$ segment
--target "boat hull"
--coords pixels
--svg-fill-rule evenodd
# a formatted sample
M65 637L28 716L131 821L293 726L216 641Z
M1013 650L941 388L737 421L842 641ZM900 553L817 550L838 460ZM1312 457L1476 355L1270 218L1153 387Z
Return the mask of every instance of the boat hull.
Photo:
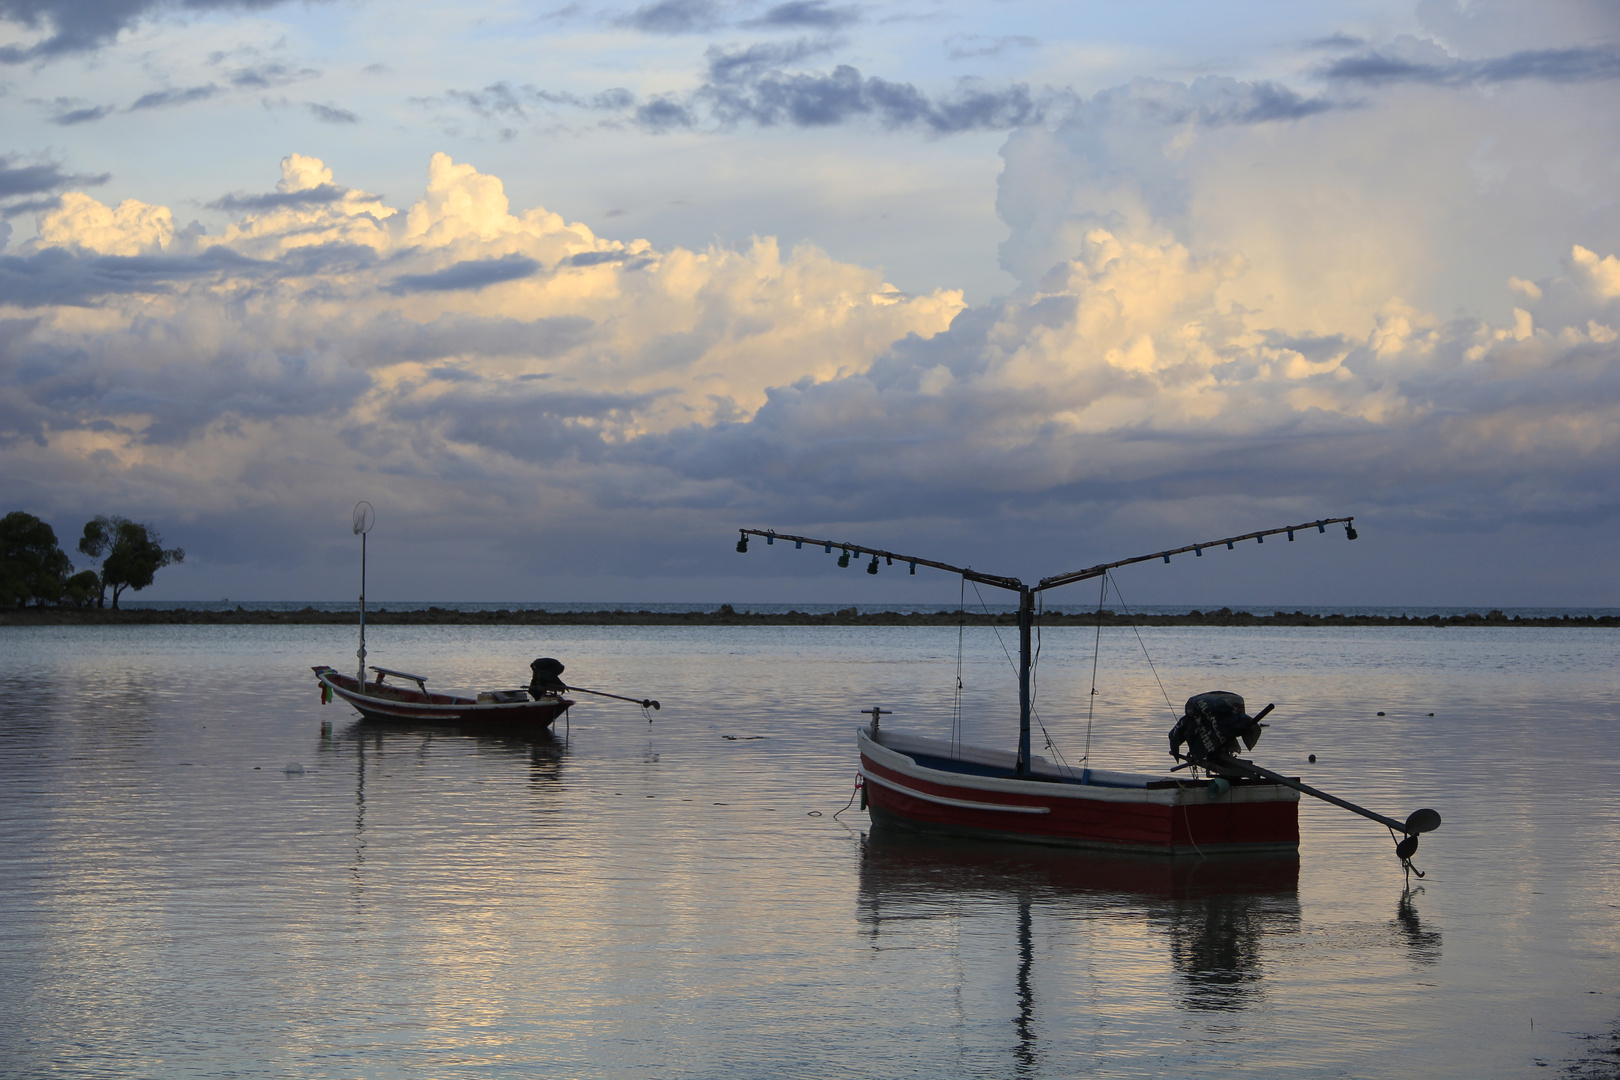
M1223 793L1213 792L1208 781L1084 770L1060 770L1037 757L1030 778L1018 777L1011 754L883 733L875 740L864 727L857 733L867 807L874 821L924 832L1090 849L1182 855L1295 852L1298 847L1298 793L1280 785L1239 780Z
M362 688L357 679L326 666L317 666L314 670L323 689L323 700L336 696L352 705L366 721L405 724L449 725L513 732L533 732L547 730L575 702L565 697L547 694L536 701L486 703L457 695L432 693L369 681Z

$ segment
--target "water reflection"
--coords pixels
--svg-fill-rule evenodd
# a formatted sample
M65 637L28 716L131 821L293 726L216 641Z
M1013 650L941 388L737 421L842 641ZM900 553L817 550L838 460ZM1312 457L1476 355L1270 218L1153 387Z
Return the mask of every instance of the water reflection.
M568 753L568 738L544 731L526 735L493 734L484 729L461 729L454 725L395 725L356 721L336 732L323 726L317 745L317 754L332 766L340 765L344 757L352 754L354 765L354 857L350 868L356 888L362 884L362 872L366 861L367 795L368 776L373 784L395 779L389 770L402 755L415 766L427 766L436 755L452 760L470 751L475 755L495 754L526 760L529 790L537 798L534 808L539 814L560 812L564 767Z
M1442 935L1438 930L1424 930L1415 903L1415 896L1424 892L1423 886L1404 889L1399 900L1396 916L1391 925L1395 932L1396 939L1401 942L1415 966L1430 966L1440 961L1442 948Z
M1019 966L1013 990L1018 1072L1034 1069L1036 1062L1033 914L1038 911L1086 926L1107 926L1112 936L1136 932L1163 944L1176 979L1178 1008L1203 1012L1245 1010L1264 1000L1268 945L1300 931L1299 864L1296 856L1194 861L1091 853L930 837L875 827L864 840L860 871L860 918L875 940L898 921L1004 912L1015 914Z

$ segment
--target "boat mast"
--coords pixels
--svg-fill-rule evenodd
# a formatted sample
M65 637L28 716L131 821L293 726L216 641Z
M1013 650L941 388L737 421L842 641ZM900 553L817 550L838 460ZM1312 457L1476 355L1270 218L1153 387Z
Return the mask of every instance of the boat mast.
M1223 544L1229 551L1239 541L1253 539L1262 544L1266 536L1286 534L1289 541L1312 528L1323 534L1329 524L1344 524L1347 540L1357 539L1352 517L1318 519L1296 525L1267 529L1119 560L1045 578L1033 586L1024 584L1020 579L989 574L930 559L850 543L777 532L773 530L741 529L736 551L746 554L750 535L764 538L768 546L779 540L791 541L797 549L807 544L820 547L829 555L835 547L843 551L838 565L848 567L852 553L856 560L871 556L868 574L876 574L881 559L891 565L896 561L906 562L912 575L919 564L959 575L967 580L1018 593L1020 729L1016 773L1021 776L1030 774L1031 750L1031 723L1030 674L1032 666L1031 639L1035 592L1102 576L1114 569L1156 559L1169 563L1174 555L1191 552L1195 557L1202 557L1205 549L1214 549Z
M1030 676L1032 664L1031 645L1031 634L1033 619L1034 595L1032 588L1025 586L1019 589L1018 623L1019 633L1019 692L1020 714L1019 743L1017 770L1018 776L1027 776L1031 771L1031 709Z
M353 514L353 531L362 537L362 572L361 589L359 597L359 629L358 668L357 681L359 690L363 693L365 689L365 672L367 652L365 644L365 599L367 534L374 523L374 510L369 502L362 500L356 504Z

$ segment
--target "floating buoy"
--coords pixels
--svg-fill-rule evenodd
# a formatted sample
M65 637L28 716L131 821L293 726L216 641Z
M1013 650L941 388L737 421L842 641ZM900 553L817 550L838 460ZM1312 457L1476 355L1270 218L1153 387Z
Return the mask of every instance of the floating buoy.
M282 770L284 774L291 776L300 776L305 774L305 769L300 762L289 762Z
M1386 715L1384 711L1378 711L1376 715L1380 717L1382 717Z
M1314 764L1317 760L1317 756L1313 753L1308 756L1308 762Z

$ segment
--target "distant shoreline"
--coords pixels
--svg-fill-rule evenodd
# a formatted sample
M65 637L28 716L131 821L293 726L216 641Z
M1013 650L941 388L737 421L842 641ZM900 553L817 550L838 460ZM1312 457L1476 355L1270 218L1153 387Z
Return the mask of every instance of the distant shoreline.
M902 612L849 608L823 614L795 611L764 613L737 612L728 604L711 611L659 612L647 610L549 611L538 609L459 610L439 607L393 611L384 607L367 611L367 622L376 625L534 625L759 626L1010 626L1015 622L1012 612ZM1509 617L1500 612L1419 616L1346 615L1275 611L1263 614L1221 608L1210 612L1194 611L1175 614L1097 612L1043 613L1038 621L1045 627L1076 626L1369 626L1620 627L1620 616ZM0 626L203 625L357 625L357 611L323 611L312 607L288 611L238 609L218 610L136 608L130 610L34 608L0 612Z

